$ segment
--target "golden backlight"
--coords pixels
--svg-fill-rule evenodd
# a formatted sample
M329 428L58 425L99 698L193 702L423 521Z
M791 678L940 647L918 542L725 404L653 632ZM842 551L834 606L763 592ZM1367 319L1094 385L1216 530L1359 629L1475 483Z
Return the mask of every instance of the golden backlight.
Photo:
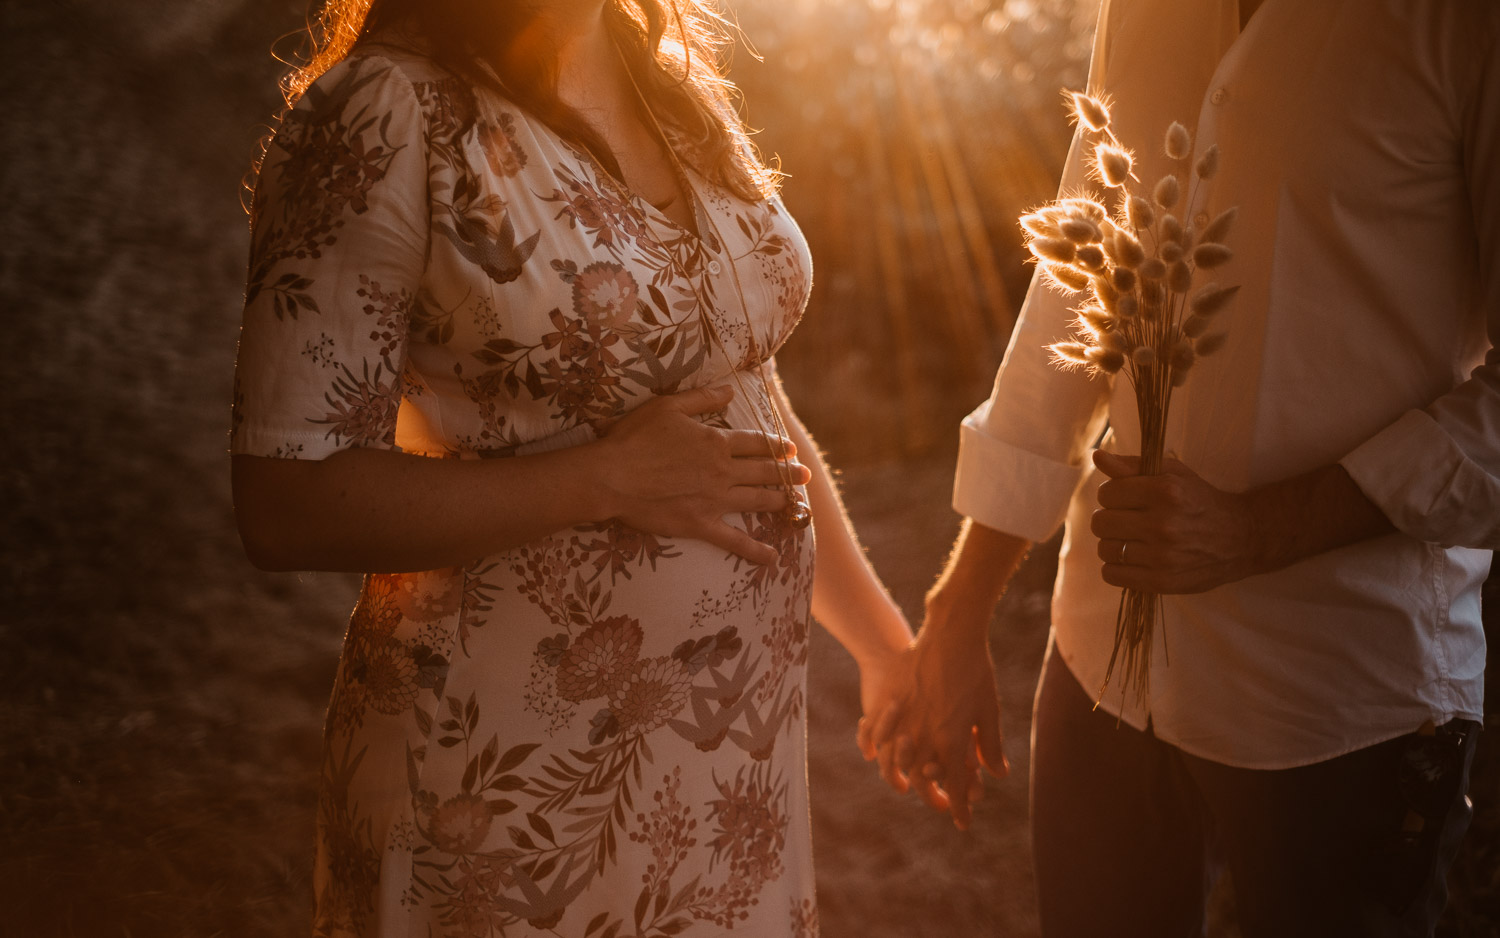
M956 436L955 418L983 396L1003 348L1031 269L1023 263L1017 216L1054 194L1070 131L1059 91L1083 85L1098 0L742 0L733 10L761 62L741 52L731 66L762 149L779 156L788 174L783 196L812 242L817 274L809 314L780 360L798 407L823 438L851 457L920 452ZM857 413L860 432L845 440L844 428Z

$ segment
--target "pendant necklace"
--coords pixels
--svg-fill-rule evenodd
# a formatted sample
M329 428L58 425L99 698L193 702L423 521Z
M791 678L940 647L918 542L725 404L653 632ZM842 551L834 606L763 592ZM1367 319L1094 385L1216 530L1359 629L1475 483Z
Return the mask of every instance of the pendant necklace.
M708 313L710 306L699 281L694 279L677 252L668 250L667 257L689 287L697 303L700 326L709 337L710 343L725 359L739 395L749 409L764 440L788 500L783 515L791 526L798 529L806 528L812 521L811 509L791 480L791 469L778 454L771 440L772 432L790 442L791 437L776 402L776 393L766 373L763 360L754 365L772 424L768 430L757 405L746 391L739 369L730 357L720 333ZM620 61L640 104L669 160L688 210L696 220L706 223L715 243L727 253L727 246L706 205L699 213L699 201L682 164L622 55ZM759 348L735 260L730 254L728 264L747 330L748 342L747 354L754 355ZM707 243L699 236L699 245L707 249ZM596 156L595 163L603 166Z

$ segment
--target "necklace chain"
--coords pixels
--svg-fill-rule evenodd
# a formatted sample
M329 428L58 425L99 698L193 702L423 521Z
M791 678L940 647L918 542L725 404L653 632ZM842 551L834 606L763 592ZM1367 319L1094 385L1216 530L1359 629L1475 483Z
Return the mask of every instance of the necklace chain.
M805 528L812 520L811 509L791 481L790 469L771 441L772 431L785 440L791 440L785 421L776 402L777 394L766 372L763 360L757 360L754 365L773 426L768 430L758 407L746 392L740 371L726 349L723 339L709 314L710 305L700 282L694 278L676 251L667 250L666 255L690 287L697 303L700 325L709 338L711 348L716 348L728 364L739 395L749 409L764 440L788 500L784 515L793 528ZM699 213L700 201L674 148L622 55L620 61L639 102L668 158L687 209L694 221L694 229L705 221L717 247L728 256L728 264L747 331L747 356L757 355L759 348L736 262L705 204ZM706 241L699 235L699 245L707 249Z

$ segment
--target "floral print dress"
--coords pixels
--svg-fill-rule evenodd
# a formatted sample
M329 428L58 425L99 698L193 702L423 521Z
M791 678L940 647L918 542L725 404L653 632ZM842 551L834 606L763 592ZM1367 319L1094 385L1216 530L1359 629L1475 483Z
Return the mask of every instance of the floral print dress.
M329 710L317 827L316 934L326 936L812 936L816 929L805 769L805 684L813 537L766 513L730 519L779 549L777 563L757 566L701 541L657 537L613 523L580 526L453 569L366 577L346 637ZM652 396L729 382L740 391L716 425L757 429L770 415L758 375L802 314L811 264L797 227L776 200L747 204L690 169L702 238L677 227L526 113L490 91L468 87L412 53L375 48L328 71L287 116L265 157L256 192L250 270L235 387L233 453L316 460L348 447L375 447L449 459L504 458L581 443Z

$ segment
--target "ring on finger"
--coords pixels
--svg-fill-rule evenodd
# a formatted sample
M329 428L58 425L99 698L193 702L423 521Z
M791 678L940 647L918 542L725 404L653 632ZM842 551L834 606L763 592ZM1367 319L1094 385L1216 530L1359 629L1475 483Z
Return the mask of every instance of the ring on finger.
M1125 540L1122 540L1119 555L1118 564L1123 565L1127 563L1126 559L1129 542Z

